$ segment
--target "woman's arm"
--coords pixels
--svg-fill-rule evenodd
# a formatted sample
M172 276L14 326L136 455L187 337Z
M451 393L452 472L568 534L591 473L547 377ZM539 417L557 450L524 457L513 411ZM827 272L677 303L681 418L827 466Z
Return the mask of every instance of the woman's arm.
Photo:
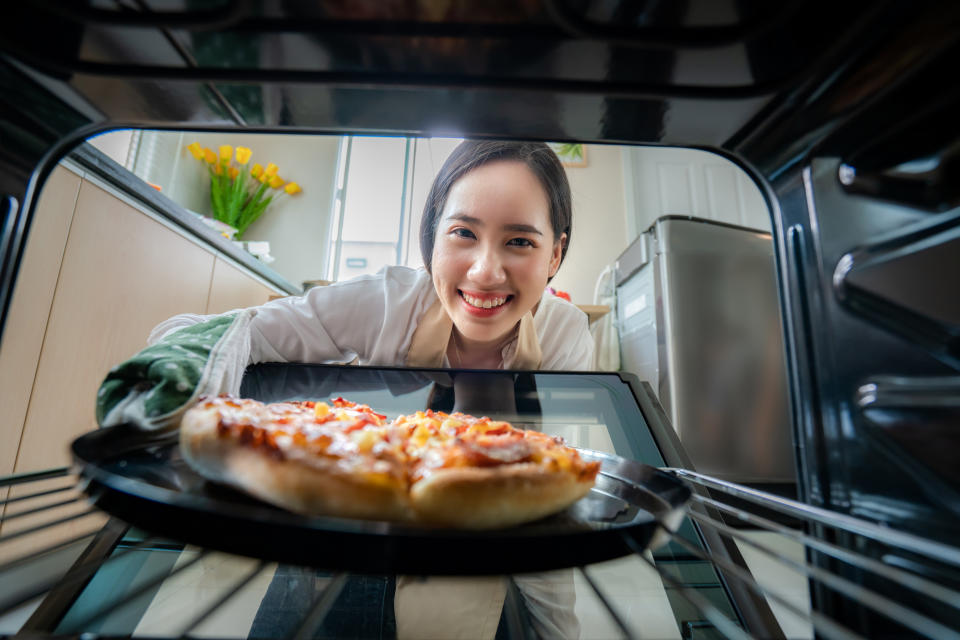
M110 371L98 394L98 420L103 427L130 421L148 429L163 429L175 424L184 407L200 395L238 392L243 372L248 364L267 361L324 363L357 361L361 364L392 365L400 362L426 300L430 279L420 272L403 268L387 268L378 274L356 278L340 284L312 289L304 296L281 299L258 307L236 310L215 316L179 315L158 325L150 335L150 346Z
M588 371L593 369L594 357L594 340L589 328L586 314L569 302L553 296L545 295L534 318L542 352L541 368L547 370L572 371Z

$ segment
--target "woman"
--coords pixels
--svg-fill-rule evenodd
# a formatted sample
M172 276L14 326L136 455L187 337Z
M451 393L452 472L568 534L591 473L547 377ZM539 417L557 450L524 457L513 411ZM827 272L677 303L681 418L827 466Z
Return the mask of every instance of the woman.
M587 370L593 362L593 344L584 314L564 300L544 293L544 288L563 262L571 234L571 196L565 173L555 154L543 143L467 141L458 146L443 165L429 193L421 225L420 241L425 270L389 266L376 275L363 276L256 307L217 316L181 315L159 324L149 337L151 347L110 373L99 392L98 417L102 426L134 421L149 429L175 425L181 408L199 394L237 392L245 366L258 362L350 362L363 365L512 369Z
M572 214L570 189L560 162L546 144L468 140L457 147L441 168L428 196L421 225L420 242L425 268L387 267L376 275L364 276L257 307L217 316L179 315L161 324L150 334L151 347L111 372L101 389L97 414L103 426L134 421L150 429L175 424L184 406L199 394L237 392L245 366L258 362L352 362L363 365L511 369L587 370L592 365L593 345L585 314L569 303L543 291L562 263L570 240ZM451 633L455 624L476 631L478 622L488 637L497 627L506 586L500 579L423 581L400 578L397 584L397 629L403 637ZM569 574L558 577L530 576L515 580L541 635L556 637L577 634L578 625L572 613L573 591ZM276 630L277 619L263 619L265 631Z

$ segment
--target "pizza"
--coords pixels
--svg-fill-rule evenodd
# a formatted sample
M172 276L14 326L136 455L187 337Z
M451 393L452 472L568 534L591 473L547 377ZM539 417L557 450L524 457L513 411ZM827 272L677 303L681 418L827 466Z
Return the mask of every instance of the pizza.
M207 479L234 487L262 500L301 514L387 520L472 529L500 528L532 521L566 509L593 487L600 463L585 461L559 438L534 431L519 429L506 422L458 413L423 411L389 420L367 406L339 398L326 402L286 402L269 404L224 395L200 399L181 419L180 446L185 462Z
M406 519L408 512L405 507L407 488L405 458L402 447L390 437L385 416L370 409L339 398L330 403L288 402L270 404L223 395L218 397L202 398L182 417L179 434L181 455L192 468L208 479L240 489L260 499L295 512L310 514L332 514L355 518Z
M398 417L393 424L406 453L410 506L417 520L437 524L479 529L492 528L530 521L561 511L584 496L593 486L600 462L585 463L575 449L565 446L561 438L530 430L517 429L507 422L461 414L429 411Z

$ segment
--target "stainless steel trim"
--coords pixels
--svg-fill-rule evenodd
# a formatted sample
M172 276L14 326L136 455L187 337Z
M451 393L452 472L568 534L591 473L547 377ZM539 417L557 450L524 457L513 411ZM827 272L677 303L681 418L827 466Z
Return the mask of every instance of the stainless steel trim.
M917 575L888 565L868 557L857 554L846 549L799 532L762 517L741 510L704 496L694 494L693 499L708 504L743 521L783 535L811 548L823 552L851 565L872 572L909 587L928 597L936 599L947 605L960 610L960 593L925 579Z
M191 631L200 625L248 584L265 569L268 563L264 561L260 561L255 568L242 578L223 594L211 605L187 623L178 634L181 637L185 637Z
M725 636L734 640L750 640L754 637L742 629L734 622L728 618L702 596L691 589L682 585L654 562L641 552L636 554L646 563L669 585L675 589L685 598L711 623Z
M0 477L0 487L9 486L69 475L70 471L69 467L60 467L46 470L9 475L10 476Z
M586 567L580 566L578 570L592 589L601 603L611 616L617 626L628 640L638 637L632 633L622 618L602 591L586 569Z
M98 512L95 508L89 508L83 512L55 520L39 525L9 534L0 536L0 545L11 540L62 524L74 520L93 514Z
M879 526L870 522L762 492L684 469L666 468L672 473L706 487L716 489L775 511L803 519L809 520L871 538L886 544L908 550L960 568L960 550L940 543Z
M818 567L800 564L784 557L768 546L751 539L735 529L707 516L691 511L688 514L699 522L708 524L725 535L735 538L765 553L783 564L812 579L818 580L830 588L862 604L920 634L931 638L960 640L960 634L916 611L910 609L888 598Z
M0 501L0 507L2 507L16 502L20 502L45 496L63 492L71 490L75 488L73 485L63 487L29 494L10 498Z
M715 563L742 581L750 588L759 594L771 598L800 617L805 617L806 613L791 603L789 599L780 593L761 587L754 579L751 574L734 564L720 558L712 558L680 535L673 535L672 539L696 556ZM840 625L814 610L811 614L811 621L818 632L829 638L836 638L844 640L864 640L863 636L859 635Z
M207 550L199 550L196 555L167 573L145 582L134 589L118 600L107 603L75 622L75 626L79 628L86 628L92 623L138 598L166 580L182 572L197 563L209 553Z
M345 584L348 574L344 573L338 573L331 579L313 605L310 612L303 621L295 633L291 636L291 640L310 640L323 621Z
M54 503L40 507L33 508L13 513L0 516L0 523L8 522L11 520L30 515L80 502L85 499L81 496L67 500Z
M0 612L5 612L17 607L48 591L55 586L63 587L73 585L85 580L102 567L117 560L138 549L148 546L151 540L146 540L136 545L126 548L115 554L107 560L100 559L86 563L72 569L69 575L60 580L50 581L45 584L15 592L14 595L0 601Z

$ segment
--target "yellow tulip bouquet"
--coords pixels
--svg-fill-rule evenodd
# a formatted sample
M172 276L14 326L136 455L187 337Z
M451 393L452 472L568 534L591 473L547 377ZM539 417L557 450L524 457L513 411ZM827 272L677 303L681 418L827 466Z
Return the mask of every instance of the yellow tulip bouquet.
M273 201L284 194L294 195L302 191L297 182L287 182L277 175L278 166L269 162L265 168L257 162L248 172L245 168L252 156L251 149L240 146L221 145L217 154L195 142L186 147L195 159L203 161L211 179L211 201L213 218L238 230L236 236L241 239L248 226L259 218Z

